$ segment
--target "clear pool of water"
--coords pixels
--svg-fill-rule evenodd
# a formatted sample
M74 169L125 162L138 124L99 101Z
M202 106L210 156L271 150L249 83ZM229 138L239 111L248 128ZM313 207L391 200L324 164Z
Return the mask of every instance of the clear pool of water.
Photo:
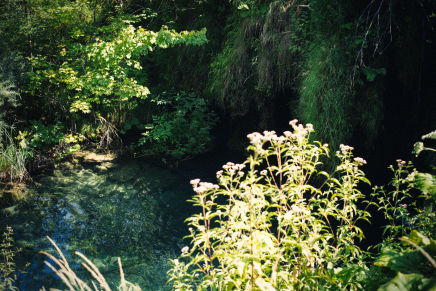
M193 194L188 178L170 170L142 161L135 160L121 163L65 163L47 174L35 179L37 186L29 188L28 198L12 208L3 211L1 226L10 225L14 230L17 243L22 250L18 258L18 264L31 263L24 274L19 274L18 285L21 290L39 290L43 285L47 288L63 286L53 273L43 262L46 258L37 252L42 250L56 253L45 236L49 236L58 244L79 275L87 276L78 265L79 259L73 252L79 251L86 255L98 268L115 290L119 279L117 258L121 257L126 279L137 284L144 290L166 290L166 273L169 267L169 259L177 256L183 244L182 238L187 232L183 221L190 213L190 205L186 200Z

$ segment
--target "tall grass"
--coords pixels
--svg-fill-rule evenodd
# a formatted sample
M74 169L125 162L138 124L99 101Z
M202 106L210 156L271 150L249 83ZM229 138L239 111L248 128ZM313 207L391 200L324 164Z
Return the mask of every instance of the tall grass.
M28 173L26 167L26 162L29 156L28 152L15 143L13 137L13 128L5 124L0 122L0 175L7 177L11 180L17 180L22 181L26 177Z
M54 265L46 260L45 263L49 268L53 270L56 274L68 288L68 290L87 290L85 291L100 290L108 291L112 290L106 280L100 272L99 270L86 256L79 252L74 253L83 260L82 265L91 275L95 279L91 281L91 286L76 275L76 274L71 268L67 260L60 249L53 240L48 237L47 238L55 248L59 255L59 258L45 252L41 252L53 261ZM124 291L138 291L142 289L138 286L125 280L120 257L118 261L120 273L120 284L117 290Z

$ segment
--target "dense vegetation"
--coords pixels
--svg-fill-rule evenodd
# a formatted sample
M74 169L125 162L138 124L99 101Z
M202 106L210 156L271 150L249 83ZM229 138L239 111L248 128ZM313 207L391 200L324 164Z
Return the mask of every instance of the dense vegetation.
M362 183L371 184L360 167L367 163L364 159L354 156L352 147L341 144L339 152L331 153L327 144L309 142L309 137L314 127L310 124L303 126L295 120L290 123L293 129L279 136L273 131L248 134L250 155L243 164L227 163L217 174L219 185L203 182L198 179L190 181L196 194L191 202L200 208L199 213L188 218L192 248L184 247L180 258L173 261L174 267L169 271L170 279L177 290L345 290L430 290L436 286L435 242L434 237L435 218L434 207L436 190L434 176L409 170L412 165L398 159L396 167L391 166L394 176L390 185L385 188L374 187L371 196L358 190ZM382 211L388 221L382 243L373 246L377 252L375 257L357 245L365 236L360 226L364 222L370 223L371 217L367 206L375 206L377 210ZM341 160L332 174L319 170L326 159L334 156ZM364 208L359 201L366 197L371 197ZM416 206L419 201L427 205L423 210ZM413 193L414 187L418 190L417 194ZM405 245L398 243L398 237ZM375 258L374 267L370 264Z
M182 258L169 276L180 289L196 286L261 289L310 286L370 288L389 283L421 290L434 286L434 161L434 133L415 146L416 157L411 154L412 144L436 128L436 82L436 2L429 0L400 1L396 0L204 0L185 1L181 0L55 0L4 0L0 4L0 178L5 189L18 182L28 181L40 167L60 160L85 148L97 151L112 151L123 157L154 156L168 166L175 167L196 155L222 147L243 154L247 132L286 129L289 120L297 118L317 129L308 137L309 128L293 124L295 132L283 136L251 135L251 154L245 165L249 169L238 176L230 175L231 165L219 179L222 188L199 191L195 203L210 212L207 227L193 218L188 221L199 230L190 233L196 247L184 251ZM223 226L220 214L227 219L242 218L218 203L206 204L206 198L228 201L260 219L229 242L222 228L231 229L234 225ZM266 239L259 246L259 253L249 253L243 261L239 254L247 231L254 231ZM417 169L409 175L410 165L399 162L392 181L387 166L400 157L415 160ZM9 261L13 256L11 231L7 228L1 254ZM357 223L357 219L370 220L374 228L387 224L384 236L367 233L368 226ZM5 287L13 283L12 265L5 265L1 279ZM243 194L255 187L258 205L254 208ZM369 162L366 166L342 145L350 144ZM387 185L369 192L366 178L359 167L363 167L370 181ZM15 198L0 194L0 208L11 206ZM281 168L282 162L291 163L301 155L296 165L302 171ZM312 204L303 204L308 190L317 198ZM278 158L273 164L265 164L272 155ZM330 149L337 150L341 147L339 155L328 154ZM365 240L354 246L366 234L374 241ZM297 215L311 213L304 222ZM304 248L314 242L318 249ZM282 184L274 180L286 177ZM284 197L283 191L295 194ZM312 173L319 178L307 179ZM289 143L302 148L287 147ZM368 267L375 261L378 267ZM291 248L288 240L296 242Z

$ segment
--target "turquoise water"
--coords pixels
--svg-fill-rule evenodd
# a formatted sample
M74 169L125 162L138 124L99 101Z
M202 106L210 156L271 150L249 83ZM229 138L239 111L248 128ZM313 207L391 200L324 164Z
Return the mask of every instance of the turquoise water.
M50 236L58 245L81 276L86 276L78 266L79 259L73 253L78 250L92 260L113 287L117 286L119 275L117 257L121 257L126 279L139 285L144 290L166 290L166 272L169 267L169 259L177 256L184 244L181 238L187 233L183 220L190 214L190 206L186 201L193 193L187 177L173 171L156 166L144 161L135 160L122 163L65 163L52 171L35 179L37 186L30 189L26 200L11 208L3 210L2 217L6 217L2 223L2 227L6 224L13 227L18 246L22 248L18 263L30 262L30 266L26 269L26 273L19 276L18 285L23 290L38 290L43 284L46 288L55 287L63 287L50 269L43 264L45 257L37 252L43 250L55 253L45 236Z

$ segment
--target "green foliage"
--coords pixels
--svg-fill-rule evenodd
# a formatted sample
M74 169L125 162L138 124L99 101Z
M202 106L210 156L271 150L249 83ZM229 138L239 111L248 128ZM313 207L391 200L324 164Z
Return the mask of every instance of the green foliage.
M13 231L11 227L6 227L6 229L2 236L2 240L0 246L0 290L19 290L14 284L17 278L16 273L16 269L15 258L17 250L14 245Z
M23 180L27 175L26 163L30 156L29 152L25 149L16 144L13 137L14 132L13 128L4 124L0 123L0 173L2 178L9 177L10 180Z
M395 278L391 281L381 286L378 290L384 291L397 290L432 290L435 286L434 279L423 278L423 276L419 274L404 274L399 272Z
M180 160L204 151L211 140L210 134L216 120L215 115L209 111L203 98L197 96L193 93L177 92L164 92L152 100L155 110L153 111L152 122L144 126L147 130L139 141L139 146L143 148L142 152L145 154L155 154L171 159Z
M384 283L378 290L433 290L436 286L436 243L435 239L436 223L436 214L434 210L436 206L436 179L432 174L419 172L412 168L412 164L397 159L398 168L390 167L394 174L392 181L385 187L376 187L372 196L379 200L374 203L383 213L389 224L384 229L385 238L381 244L376 246L382 249L374 264L381 268L380 272L385 274ZM387 269L391 271L389 277ZM398 238L402 244L397 241Z
M247 11L240 11L229 17L226 37L222 49L214 58L210 66L210 73L207 90L214 102L232 118L246 116L249 112L257 116L262 127L266 127L270 123L278 101L278 96L284 92L288 93L295 89L300 67L300 61L298 49L301 43L300 25L299 20L305 18L305 12L297 12L297 6L287 5L280 1L261 1L255 5L246 1L242 1L246 5L254 5Z
M38 121L31 121L31 126L30 128L31 132L22 132L20 138L24 138L28 136L28 143L31 147L36 148L50 148L59 143L63 139L64 135L64 129L63 125L59 122L53 125L46 126L42 122Z
M197 45L204 43L206 31L192 32L184 31L177 33L164 27L160 31L156 32L145 30L141 27L136 28L132 25L119 24L114 27L104 27L100 30L106 34L95 38L94 42L84 46L79 44L61 50L61 54L65 55L64 61L57 71L46 70L42 72L53 82L66 85L71 92L70 106L70 112L76 112L89 113L94 110L99 114L118 111L118 116L122 109L130 110L136 107L138 99L143 99L150 93L147 87L137 81L134 76L143 68L138 59L156 47L165 48L183 43ZM93 104L101 107L92 109Z
M11 109L17 107L19 104L18 100L19 96L17 85L20 76L23 69L23 60L15 53L10 52L6 53L0 54L0 123L5 122L5 117L9 117L9 119L12 119Z
M435 152L436 150L436 149L429 147L425 147L423 142L419 141L421 142L416 142L414 145L413 153L417 156L419 156L421 152L426 151L430 151ZM436 130L424 135L423 135L421 139L424 140L436 140Z
M119 140L118 130L122 128L126 115L138 106L151 92L145 84L146 76L142 70L141 59L147 54L157 48L165 48L177 46L182 44L193 45L199 45L206 42L206 30L196 31L183 31L179 32L163 27L157 32L146 30L141 27L136 27L131 24L137 18L124 15L117 18L108 25L100 27L93 32L91 39L70 39L71 43L59 46L57 58L60 66L45 56L35 56L31 59L34 71L28 73L29 82L26 93L36 94L47 86L50 90L58 106L65 115L54 120L72 119L75 131L77 127L86 127L86 123L100 123L98 129L95 125L90 137L100 134L100 146L108 145L115 140Z
M16 106L17 102L18 93L14 84L11 80L7 79L4 79L4 75L0 74L0 111L1 109L0 118L1 122L2 120L6 114L4 107L7 104L11 104L12 106Z
M336 46L336 40L320 43L312 50L308 57L308 70L303 81L299 104L299 115L302 120L313 123L318 130L317 135L327 141L332 147L336 147L349 138L352 132L352 125L350 112L352 108L352 91L349 84L349 79L351 70L351 66L345 66L348 62L344 58L344 51Z
M352 148L342 145L336 155L341 161L333 175L319 169L324 158L329 157L328 145L309 141L309 134L314 130L310 124L305 127L292 120L293 132L285 131L283 136L277 136L275 132L253 133L249 135L251 154L243 164L227 163L217 175L220 186L196 180L191 181L196 193L192 201L196 207L200 207L200 212L186 219L190 227L191 248L184 247L180 258L173 261L174 265L169 274L175 290L226 290L235 289L258 290L300 289L362 288L361 281L365 268L362 262L366 255L355 243L363 238L362 230L355 224L361 220L368 220L369 214L357 208L357 202L364 196L357 187L362 183L369 183L359 166L366 162L360 158L353 158Z
M434 201L431 196L435 195L434 191L435 187L435 179L432 175L415 171L411 162L406 163L405 161L397 160L397 167L390 166L389 168L393 173L393 178L386 186L378 187L374 187L374 191L371 195L373 200L370 204L376 205L379 211L383 213L388 222L384 229L383 233L385 237L382 243L376 247L398 247L399 243L397 239L408 234L413 230L418 230L424 234L430 236L434 234L436 223L436 215L434 212Z
M378 133L382 118L383 101L378 76L386 74L386 68L374 68L369 66L362 68L356 67L357 44L355 44L356 38L356 21L355 8L346 1L315 0L310 2L311 9L309 22L303 35L307 35L311 44L305 47L304 62L298 105L295 111L296 115L305 122L312 122L317 130L316 137L327 142L334 148L338 147L340 143L349 143L354 136L359 133L359 142L364 150L369 150Z
M381 286L378 290L431 290L436 287L436 241L415 230L408 235L399 239L405 243L402 247L398 249L387 247L383 248L380 255L374 263L377 266L394 271L397 275ZM415 249L410 249L411 245Z
M91 104L101 104L108 111L114 111L117 107L122 108L133 109L137 103L133 98L144 98L150 93L147 87L138 83L132 75L134 71L140 71L142 67L138 59L156 47L165 48L183 43L197 45L205 43L205 30L198 32L190 32L184 31L177 33L164 27L158 32L149 31L128 25L115 32L115 36L109 39L101 38L96 38L95 42L87 46L72 47L72 53L68 53L67 61L63 63L59 69L51 78L66 84L68 88L75 92L70 107L71 112L91 113ZM86 58L76 59L77 55L82 55Z
M227 35L227 39L221 52L216 55L210 66L210 75L208 89L213 98L215 103L221 108L230 113L231 116L244 116L248 111L252 102L256 95L254 88L255 56L253 53L258 42L259 32L256 28L259 24L259 19L251 19L249 18L243 21L235 22L234 27Z
M199 45L206 42L206 30L177 32L164 26L156 32L144 29L134 23L145 20L151 15L138 13L134 15L125 14L123 6L112 2L88 0L74 1L23 1L9 0L0 7L0 14L3 18L0 24L2 35L11 36L4 40L6 47L18 50L23 55L28 56L29 66L25 80L22 84L23 101L39 107L39 113L25 109L21 114L27 120L43 118L45 126L56 126L59 121L66 129L62 132L81 133L80 129L91 126L94 130L85 130L93 139L99 134L101 145L116 139L126 117L149 93L147 76L142 67L145 55L157 48L177 47L183 44L192 45ZM28 132L36 130L32 128Z
M375 78L379 75L386 75L386 69L384 68L380 68L364 67L362 71L365 76L367 80L367 81L371 82L375 80Z
M407 207L412 207L416 206L416 201L413 201L411 192L413 188L413 184L412 183L413 177L409 176L412 166L411 162L407 163L398 159L398 168L394 168L391 164L390 169L393 173L393 177L387 186L378 187L374 187L374 193L372 193L372 197L376 199L376 202L370 202L377 206L379 211L383 213L388 222L384 229L383 233L385 237L383 244L393 244L399 236L405 235L410 232L413 224L410 220L411 218ZM411 201L411 205L406 204Z

